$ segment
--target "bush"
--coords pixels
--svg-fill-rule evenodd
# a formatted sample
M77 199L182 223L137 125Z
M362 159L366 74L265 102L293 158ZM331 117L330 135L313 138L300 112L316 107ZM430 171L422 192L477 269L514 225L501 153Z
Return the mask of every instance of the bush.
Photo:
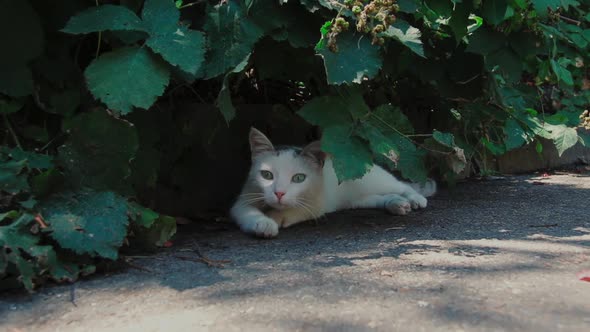
M412 181L424 181L432 172L451 184L470 160L479 173L489 173L489 159L527 144L535 144L541 153L540 137L552 140L560 154L577 143L590 145L590 137L581 130L586 123L590 89L587 66L590 41L590 2L566 0L492 0L488 1L396 0L205 1L139 0L104 1L64 0L55 5L39 0L7 0L0 2L0 39L4 47L0 57L0 109L4 126L0 156L0 190L0 281L7 286L19 284L31 290L44 280L71 281L92 271L100 259L115 259L127 239L161 245L175 233L175 219L141 206L141 196L169 176L183 149L217 130L200 123L196 128L180 127L170 112L154 110L160 103L197 98L203 103L214 104L227 124L234 120L237 104L278 103L322 130L322 148L331 155L340 181L359 178L376 162ZM163 145L171 148L165 156Z

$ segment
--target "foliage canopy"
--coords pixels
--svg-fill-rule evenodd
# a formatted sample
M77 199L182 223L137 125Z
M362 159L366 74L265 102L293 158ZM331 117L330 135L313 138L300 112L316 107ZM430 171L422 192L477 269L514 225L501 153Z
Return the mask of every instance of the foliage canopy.
M0 0L0 113L3 118L3 138L0 154L0 281L3 286L22 285L30 290L44 280L71 281L94 270L99 258L114 259L129 238L161 246L175 233L175 219L142 206L136 199L144 189L154 188L165 170L177 170L162 153L163 141L174 147L171 155L214 130L201 125L196 135L188 126L170 132L161 129L175 120L154 110L159 100L174 100L175 91L188 91L203 102L215 105L227 123L235 119L237 103L258 102L252 87L265 91L270 83L282 82L284 99L297 101L285 106L322 130L322 148L332 155L339 181L359 178L377 162L411 181L423 181L433 173L451 184L470 160L478 172L487 173L490 158L530 143L542 151L541 139L552 140L560 155L576 144L590 145L590 137L584 129L589 124L590 84L588 73L590 38L590 1L582 0L397 0L204 1L142 0L99 1L65 0L55 4L39 0Z

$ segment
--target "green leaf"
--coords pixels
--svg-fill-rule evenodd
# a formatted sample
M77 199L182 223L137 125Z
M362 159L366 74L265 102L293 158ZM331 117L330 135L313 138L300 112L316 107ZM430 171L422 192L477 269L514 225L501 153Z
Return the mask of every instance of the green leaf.
M27 160L19 160L17 161L8 161L0 162L0 190L13 194L15 194L19 192L28 190L29 186L26 174L21 174L26 165Z
M475 31L468 39L469 43L465 51L478 54L487 55L503 48L506 44L506 37L501 33L490 29L486 27L482 27Z
M590 134L589 132L579 131L578 134L578 138L581 144L586 147L589 148L590 148Z
M482 137L480 141L493 155L501 155L505 153L506 149L504 145L501 145L491 141L484 137Z
M386 131L390 131L392 127L404 134L414 134L414 129L411 123L404 113L397 107L390 104L381 105L371 112L371 123L378 128Z
M0 100L0 114L9 114L17 112L22 108L24 104L22 102L15 100Z
M115 260L118 256L118 250L122 245L127 232L128 219L127 214L127 205L125 199L111 192L102 192L83 191L74 193L67 193L53 197L42 204L41 209L49 227L44 229L62 248L69 249L78 254L87 254L93 257L98 256Z
M470 13L473 8L471 2L463 2L456 5L452 16L449 21L449 25L451 28L455 37L457 44L467 35L468 31L469 19Z
M156 212L148 208L142 206L134 202L128 203L129 215L132 221L136 224L145 228L150 228L159 217L160 215Z
M573 78L571 72L564 66L560 64L556 61L554 60L550 60L551 64L551 67L557 77L558 81L560 81L566 84L566 85L573 86L574 84Z
M166 61L178 67L189 74L196 75L200 67L204 60L205 48L205 39L202 32L188 29L179 25L174 31L168 31L162 30L148 39L147 44L151 49L157 53L161 54Z
M543 152L543 144L541 142L537 141L536 143L536 147L535 148L537 153L540 154Z
M467 163L464 150L456 145L454 135L450 133L445 133L435 130L434 129L432 139L425 140L425 145L429 146L431 150L444 153L444 164L455 174L459 174L464 170Z
M351 135L350 128L342 126L331 126L324 130L322 138L322 150L331 155L333 164L339 183L346 181L360 178L369 171L372 166L372 158L371 153L363 142L359 139Z
M505 79L510 82L516 82L520 80L522 73L523 67L523 63L522 61L515 52L508 48L505 48L490 54L485 57L485 64L487 69L491 71L496 71L502 74Z
M504 21L505 19L509 17L508 13L509 9L513 12L511 8L509 8L508 3L504 0L494 0L492 1L483 1L482 9L482 17L489 23L493 25L498 25Z
M146 109L152 106L158 96L161 96L169 80L169 73L167 69L161 62L154 58L146 48L131 47L133 48L122 48L102 55L88 66L85 73L89 89L95 97L101 100L111 109L127 114L137 107Z
M133 230L135 236L133 240L133 244L138 244L145 248L147 248L154 246L163 246L165 242L171 239L176 232L176 221L173 217L162 215L148 208L146 208L136 203L129 203L129 214L135 226Z
M134 12L123 6L107 4L95 7L91 7L80 13L72 17L61 31L72 34L85 34L93 32L104 31L108 30L115 31L142 31L147 32L146 26Z
M170 27L177 24L180 18L180 11L174 4L174 2L167 0L145 0L142 12L142 18L150 32L155 32L159 29L170 29Z
M413 52L421 57L425 58L422 42L420 38L421 34L420 30L410 25L406 22L398 19L395 23L388 28L383 34L388 37L393 38L397 40L407 47Z
M6 151L11 158L16 161L26 160L26 164L29 168L44 169L48 169L53 167L53 157L46 155L23 150L19 148L15 148Z
M236 111L231 99L231 92L229 84L231 77L233 74L241 72L245 69L249 62L250 54L248 54L234 69L225 75L222 86L216 101L217 107L218 107L227 123L229 123L235 116Z
M332 52L327 47L318 52L323 57L328 83L339 85L345 83L360 83L364 77L373 78L378 72L382 66L382 58L379 51L379 47L371 44L370 40L365 36L350 32L346 32L339 35L337 40L338 52Z
M192 75L196 75L204 59L205 49L205 39L203 33L199 31L189 29L178 24L180 13L172 1L166 0L146 0L142 14L143 19L148 27L150 32L150 37L147 41L147 45L154 51L162 56L165 60L173 65L177 66L182 70Z
M517 121L511 118L507 120L503 129L506 137L505 141L506 149L507 151L512 150L521 146L525 144L527 139L527 135L523 128L519 125Z
M79 114L63 125L70 134L69 140L59 150L59 158L68 172L68 181L78 187L85 186L97 189L123 189L127 188L124 180L130 175L129 164L137 149L138 141L136 130L130 123L113 117L103 110Z
M551 133L552 139L557 149L559 157L568 149L574 146L578 141L578 135L577 131L573 128L568 127L564 125L557 126L553 126L551 129Z
M400 158L396 168L400 171L403 177L413 182L423 183L428 180L428 173L424 164L424 160L425 152L422 150L418 150L414 144L408 139L397 133L392 133L388 135L395 145L399 150Z
M420 1L418 0L399 0L395 3L397 3L399 7L399 11L405 13L413 13L417 11L420 7Z
M237 0L230 0L222 4L216 5L208 14L207 20L203 28L207 33L209 50L206 56L207 60L203 70L205 78L209 79L226 73L228 69L236 67L246 56L252 52L254 44L263 36L263 29L251 21L247 15L246 10Z
M20 201L19 204L20 205L24 208L30 210L31 210L37 205L38 201L32 198L27 199L29 200L24 201Z
M33 257L37 256L32 253L39 241L39 237L31 235L26 226L33 220L33 216L25 213L10 224L6 226L0 226L0 277L4 277L9 263L14 265L19 274L18 279L24 285L27 290L31 291L34 287L33 279L34 277L35 261L27 259L22 256L21 252L26 253Z
M453 134L440 132L440 131L435 130L434 129L432 138L436 141L442 145L446 147L452 148L456 146L455 143Z
M330 96L320 96L322 97L317 97L306 103L298 112L298 114L311 124L320 126L320 127L325 128L331 126L348 126L352 121L351 115L347 111L345 107L346 105L341 98Z
M358 132L362 138L368 141L371 149L374 154L384 156L395 168L399 160L399 152L397 147L393 143L390 138L383 134L378 128L373 126L369 123L363 123Z
M548 9L556 10L561 4L561 0L532 0L533 6L539 17L544 18L548 17Z

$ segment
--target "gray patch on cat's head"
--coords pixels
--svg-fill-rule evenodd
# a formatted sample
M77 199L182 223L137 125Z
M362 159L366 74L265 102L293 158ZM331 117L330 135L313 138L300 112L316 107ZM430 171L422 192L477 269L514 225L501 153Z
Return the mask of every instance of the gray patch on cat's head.
M250 136L249 138L253 161L263 154L272 153L278 156L282 155L284 153L291 153L296 158L304 158L306 162L311 162L322 167L325 159L325 153L321 151L319 141L313 142L302 148L293 146L281 145L275 147L269 139L260 131L252 127L250 131Z

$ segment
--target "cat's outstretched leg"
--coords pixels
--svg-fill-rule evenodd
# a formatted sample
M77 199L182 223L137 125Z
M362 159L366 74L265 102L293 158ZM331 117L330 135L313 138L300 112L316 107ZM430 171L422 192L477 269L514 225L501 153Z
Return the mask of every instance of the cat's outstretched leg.
M395 194L386 194L384 195L370 195L363 198L351 204L351 208L377 208L384 209L395 215L405 215L409 213L412 209L410 201L406 198L401 195Z
M244 204L238 201L230 210L230 214L244 232L261 237L269 238L276 237L278 234L279 225L271 218L270 218L253 206Z
M317 218L318 216L312 214L313 211L309 210L302 209L296 208L291 209L281 210L271 210L267 213L268 217L272 218L280 227L285 228L304 221Z

